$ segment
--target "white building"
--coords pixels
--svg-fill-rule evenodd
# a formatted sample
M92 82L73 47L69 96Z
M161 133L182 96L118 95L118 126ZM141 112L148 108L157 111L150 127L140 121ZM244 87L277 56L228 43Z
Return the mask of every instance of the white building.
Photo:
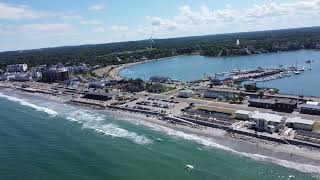
M189 98L193 96L193 91L191 90L181 90L178 95L178 97L185 98Z
M305 103L308 105L313 105L317 106L320 105L320 103L319 102L315 102L309 101Z
M312 131L314 123L315 123L314 121L310 120L303 119L299 117L288 117L286 120L286 125L295 129L301 130Z
M235 118L241 120L246 120L244 121L250 120L250 117L252 113L253 112L241 110L237 110L235 113Z
M226 99L228 100L234 98L234 93L232 92L227 91L213 90L206 90L204 93L204 98L213 98Z
M241 120L250 121L255 123L255 127L259 130L262 131L266 131L272 133L279 130L280 129L285 125L291 128L298 130L312 131L313 130L313 126L315 122L311 120L302 119L301 117L284 117L276 114L266 113L261 113L257 111L252 112L248 111L238 110L235 113L235 118Z
M7 68L7 72L23 72L27 71L27 64L15 64L13 65L8 65Z
M256 123L256 128L261 131L266 131L270 133L273 133L277 131L285 124L285 120L284 117L281 116L276 114L266 113L255 112L250 115L250 119Z

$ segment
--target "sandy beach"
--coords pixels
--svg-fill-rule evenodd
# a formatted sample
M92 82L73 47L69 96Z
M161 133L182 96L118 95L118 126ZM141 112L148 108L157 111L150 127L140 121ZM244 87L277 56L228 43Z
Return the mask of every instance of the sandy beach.
M309 148L293 146L294 145L285 145L253 138L249 137L239 138L236 139L227 134L225 130L204 127L198 128L192 128L184 125L172 124L154 117L148 117L142 114L110 109L102 109L86 106L78 106L78 108L91 110L93 109L99 113L114 117L120 121L126 121L149 128L160 133L164 133L170 136L174 136L185 139L190 140L208 147L216 148L228 151L232 153L239 154L246 157L264 161L268 161L279 164L290 164L290 166L298 165L301 166L312 166L312 168L319 168L320 161L319 150ZM14 91L7 89L0 89L0 92L9 96L23 97L27 99L38 98L45 100L54 101L60 103L66 103L67 99L36 93L38 94L32 94L18 91Z

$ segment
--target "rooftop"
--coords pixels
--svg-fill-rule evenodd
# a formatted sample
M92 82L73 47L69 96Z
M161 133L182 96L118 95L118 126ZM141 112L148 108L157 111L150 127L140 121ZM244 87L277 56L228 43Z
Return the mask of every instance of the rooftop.
M320 110L320 106L318 105L317 105L304 104L300 106L301 108L308 109Z
M312 125L316 122L315 121L303 119L299 117L288 117L286 120L286 122L293 123L298 123L303 124Z
M252 98L248 100L249 103L253 102L254 103L262 103L275 104L275 100L273 99L260 99Z
M188 89L183 90L179 91L181 93L193 93L193 91Z
M249 115L253 112L242 110L238 110L234 113L239 114Z
M281 98L283 99L275 99L276 104L277 103L285 104L294 105L295 105L299 102L296 100L289 99L285 99Z
M255 112L251 114L251 118L256 119L262 119L267 121L276 122L280 123L283 118L282 116L276 114L266 113L262 113L255 111Z

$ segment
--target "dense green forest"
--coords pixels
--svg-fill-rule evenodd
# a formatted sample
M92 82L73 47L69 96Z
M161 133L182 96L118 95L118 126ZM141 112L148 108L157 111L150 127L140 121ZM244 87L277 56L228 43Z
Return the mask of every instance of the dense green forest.
M150 40L124 42L92 45L69 46L63 47L38 49L32 50L4 52L0 53L0 68L4 68L7 64L20 63L26 63L30 66L45 64L53 64L57 63L70 64L76 64L82 62L92 65L97 65L106 66L112 64L118 64L139 61L144 57L150 59L195 53L199 53L205 56L233 56L283 51L287 51L301 49L315 49L320 48L320 27L303 28L280 30L238 33L200 36L165 39L154 39L155 44L153 49L147 49L150 45ZM238 38L240 41L240 45L235 44Z

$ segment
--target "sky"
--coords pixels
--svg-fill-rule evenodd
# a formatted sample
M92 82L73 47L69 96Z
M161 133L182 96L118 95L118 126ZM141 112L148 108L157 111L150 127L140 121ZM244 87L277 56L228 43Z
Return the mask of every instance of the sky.
M20 50L50 47L89 44L93 44L148 39L152 36L154 39L201 35L241 32L277 29L316 26L320 26L320 0L157 0L53 0L0 0L0 51Z

